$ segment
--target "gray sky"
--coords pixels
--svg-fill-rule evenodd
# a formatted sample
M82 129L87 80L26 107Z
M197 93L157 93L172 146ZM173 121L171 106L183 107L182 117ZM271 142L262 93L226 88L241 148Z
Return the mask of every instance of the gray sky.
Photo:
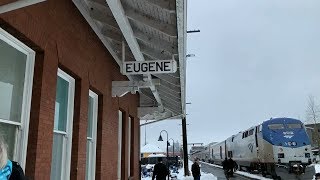
M187 102L193 103L187 106L188 142L202 142L206 144L215 141L221 141L233 134L258 124L271 117L291 117L300 119L305 122L306 116L307 97L311 94L320 101L320 0L188 0L188 30L201 29L200 33L188 34L187 53L197 55L187 60ZM157 142L160 131L165 128L169 133L169 137L181 142L181 120L168 120L147 126L147 142L157 144L162 148L166 144ZM141 130L141 145L145 142L145 126Z

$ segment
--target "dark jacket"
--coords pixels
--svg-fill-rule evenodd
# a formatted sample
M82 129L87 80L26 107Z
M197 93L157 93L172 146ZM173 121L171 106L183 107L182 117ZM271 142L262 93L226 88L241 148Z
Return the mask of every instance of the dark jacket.
M222 163L223 169L226 170L229 168L228 161L228 159L225 159Z
M228 159L227 163L228 161L228 169L237 169L237 165L238 166L236 162L230 158L231 159Z
M156 180L165 180L167 175L169 175L169 171L167 167L162 163L161 162L157 163L154 167L154 169L152 179L153 180L156 178Z
M193 177L199 177L200 175L200 167L198 163L196 162L195 161L192 165L191 169Z
M24 174L23 170L20 165L20 164L14 161L12 161L12 172L10 176L9 180L26 180L26 178Z

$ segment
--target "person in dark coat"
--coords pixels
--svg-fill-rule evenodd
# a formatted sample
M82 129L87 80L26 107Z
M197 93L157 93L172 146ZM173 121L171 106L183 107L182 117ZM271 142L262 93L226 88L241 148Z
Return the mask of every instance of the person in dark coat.
M228 159L228 169L232 170L233 173L237 168L238 165L237 164L231 157Z
M162 157L160 157L158 158L158 162L154 167L154 172L153 170L152 180L156 179L157 180L166 180L166 176L170 175L169 174L169 171L166 165L162 163Z
M197 157L192 165L191 169L193 177L194 177L194 180L200 180L201 173L200 172L200 167L198 161Z
M222 163L223 168L226 178L229 179L229 177L233 177L234 170L237 168L237 163L233 160L232 160L231 156L228 160L227 158L227 156L224 161Z
M224 171L228 170L228 160L226 157L225 160L222 162L223 170L226 170Z

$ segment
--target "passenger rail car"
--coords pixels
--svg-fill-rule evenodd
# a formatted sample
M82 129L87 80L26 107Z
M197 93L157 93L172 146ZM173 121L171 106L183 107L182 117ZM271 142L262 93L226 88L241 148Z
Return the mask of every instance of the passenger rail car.
M310 141L303 124L300 120L289 118L275 118L265 121L261 124L252 127L244 131L234 135L219 143L207 145L205 151L192 154L193 157L201 156L203 160L217 164L220 164L226 158L232 157L238 164L240 168L250 171L257 170L261 172L263 176L271 175L274 179L312 179L315 172L314 167L310 165L313 158Z

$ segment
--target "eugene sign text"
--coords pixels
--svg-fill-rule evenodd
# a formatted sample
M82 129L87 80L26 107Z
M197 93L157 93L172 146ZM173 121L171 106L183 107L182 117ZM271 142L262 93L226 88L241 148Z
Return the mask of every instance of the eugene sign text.
M177 68L177 65L175 60L159 60L155 61L132 61L124 62L123 65L123 74L129 75L130 74L151 74L168 73L172 73L176 72Z

